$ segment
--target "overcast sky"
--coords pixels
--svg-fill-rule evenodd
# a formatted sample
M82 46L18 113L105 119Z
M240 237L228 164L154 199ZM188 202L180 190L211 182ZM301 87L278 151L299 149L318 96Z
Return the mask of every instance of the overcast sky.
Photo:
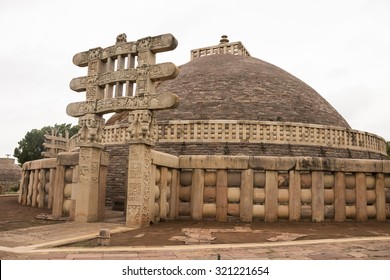
M85 94L73 92L68 85L72 78L86 75L86 69L72 65L73 54L95 47L106 47L114 44L116 36L121 33L126 33L129 42L143 37L171 33L178 39L179 45L174 51L158 55L158 62L172 62L179 66L189 61L191 49L218 44L221 35L227 34L231 42L240 40L253 56L279 66L310 85L334 106L354 129L370 132L390 140L390 0L327 0L321 1L305 0L257 0L215 1L207 0L185 1L153 0L143 1L123 0L95 1L71 0L62 1L38 0L0 0L0 92L1 96L0 145L0 158L12 153L14 149L27 132L34 128L63 123L77 124L77 119L67 116L65 110L68 103L85 100Z

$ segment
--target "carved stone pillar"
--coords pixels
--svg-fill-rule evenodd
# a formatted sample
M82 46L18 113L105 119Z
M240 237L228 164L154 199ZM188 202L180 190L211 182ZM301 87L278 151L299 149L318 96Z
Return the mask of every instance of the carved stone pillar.
M153 219L153 214L154 198L151 193L153 180L152 175L151 145L154 145L157 135L155 122L153 112L149 110L136 110L129 113L129 127L126 134L126 140L129 144L129 151L127 187L126 216L126 227L141 227L148 226Z
M100 174L100 165L103 146L100 144L102 139L104 123L104 119L100 116L95 114L88 114L79 118L79 124L80 128L79 135L79 144L80 148L79 163L79 178L78 187L76 193L75 222L93 222L105 219L104 218L104 203L100 202L105 199L104 194L105 185L99 182Z
M129 148L128 177L126 213L126 227L142 227L147 226L150 224L152 216L153 197L151 194L151 176L152 170L151 150L150 146L142 143L138 144L131 144Z

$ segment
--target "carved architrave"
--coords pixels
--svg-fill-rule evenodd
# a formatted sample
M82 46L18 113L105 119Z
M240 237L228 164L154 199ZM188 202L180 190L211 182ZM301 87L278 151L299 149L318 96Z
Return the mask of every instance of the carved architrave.
M85 91L88 87L97 85L101 87L107 84L114 84L117 82L122 82L129 81L134 82L140 80L149 79L153 81L161 81L170 79L175 78L178 74L178 68L172 63L162 63L160 64L150 65L146 65L140 66L136 68L125 69L121 69L114 71L105 72L98 75L85 76L72 79L70 83L70 88L76 92L80 92Z
M136 55L139 49L137 46L140 44L143 39L141 39L135 42L124 42L121 40L114 45L103 49L99 48L98 52L90 50L76 54L73 58L73 63L78 66L82 67L87 66L89 61L96 59L96 57L103 61L112 56L116 56L126 54L132 54ZM150 37L149 50L155 53L163 52L175 49L178 43L174 36L171 34L164 34L158 36Z
M91 101L70 103L66 109L67 114L74 117L79 117L88 114L102 114L114 112L127 111L148 109L149 110L158 110L177 107L179 100L176 94L168 93L161 94L156 94L140 96L122 97L105 99L101 99L96 101Z

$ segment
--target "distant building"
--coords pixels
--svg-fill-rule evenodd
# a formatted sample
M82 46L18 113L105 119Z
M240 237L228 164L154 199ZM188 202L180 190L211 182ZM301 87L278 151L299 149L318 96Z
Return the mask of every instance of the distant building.
M1 193L7 192L8 191L12 189L16 189L19 187L19 183L21 178L21 169L19 165L15 164L15 159L11 158L0 158L0 183Z

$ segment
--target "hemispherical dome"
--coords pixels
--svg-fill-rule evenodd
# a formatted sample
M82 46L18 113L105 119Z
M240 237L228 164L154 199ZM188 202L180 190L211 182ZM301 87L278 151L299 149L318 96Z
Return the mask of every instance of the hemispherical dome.
M294 76L274 65L252 57L225 54L205 56L195 59L179 67L181 72L176 79L162 82L157 88L157 92L171 92L177 94L180 99L178 107L172 110L161 111L157 113L157 120L215 120L219 119L228 120L249 120L292 122L327 125L350 128L345 120L325 99L309 86Z
M191 51L192 60L180 67L179 75L174 79L161 82L156 89L157 93L171 92L179 97L178 107L155 112L158 129L158 141L154 149L176 155L255 155L278 156L305 156L343 158L372 158L379 159L386 158L385 141L375 135L353 130L342 116L319 94L312 88L291 74L274 65L250 56L241 43L225 44ZM113 125L113 130L122 129L128 125L128 112L114 114L107 122L107 126Z

